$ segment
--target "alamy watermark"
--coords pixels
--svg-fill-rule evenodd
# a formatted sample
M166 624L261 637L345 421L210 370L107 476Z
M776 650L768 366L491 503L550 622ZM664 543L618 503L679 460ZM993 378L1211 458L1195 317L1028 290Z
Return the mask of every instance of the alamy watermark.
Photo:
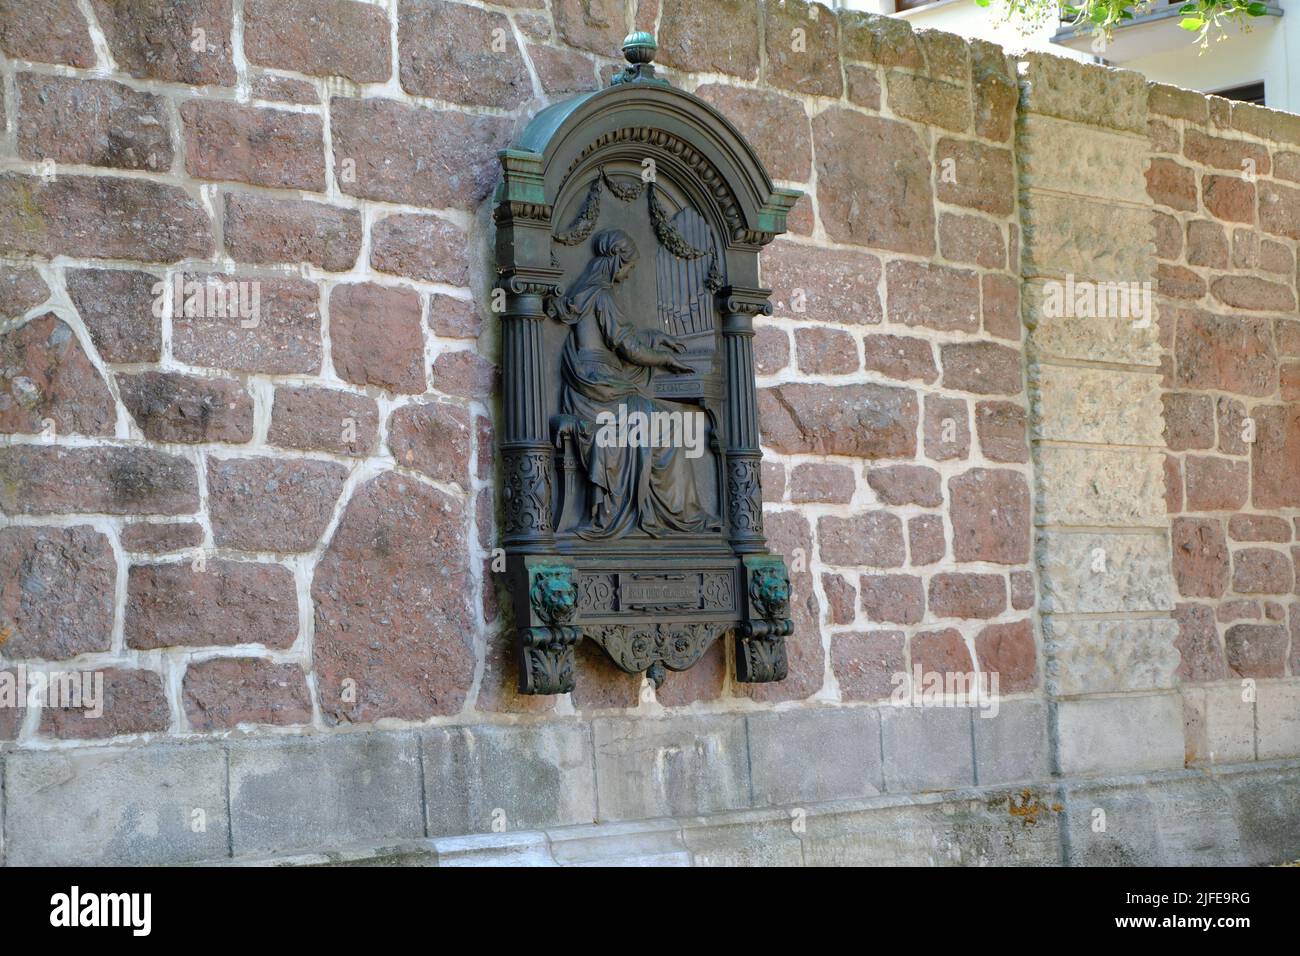
M241 328L252 329L260 325L260 280L224 280L210 276L201 279L191 278L187 280L180 275L175 275L169 280L161 280L150 287L153 298L152 310L154 317L161 318L166 300L171 297L173 317L229 319L239 318Z
M23 664L10 669L0 670L0 709L12 709L24 706L40 706L44 709L82 709L87 719L97 719L103 716L104 694L104 675L102 671L71 671L29 672Z
M607 410L599 412L596 418L597 430L594 441L598 447L666 448L673 447L683 448L686 459L694 459L703 456L707 423L706 415L702 412L676 411L629 411L626 405L619 404L617 414Z
M980 717L995 718L1000 708L998 672L925 671L920 665L915 665L911 673L897 672L891 676L892 692L889 700L893 706L924 707L978 707L981 711Z
M1043 284L1043 314L1050 318L1115 318L1131 320L1136 328L1149 328L1154 320L1152 283L1148 281L1106 281L1076 280L1073 274L1067 274L1064 282L1049 280Z
M152 894L136 892L128 893L103 893L83 892L74 884L67 893L56 893L51 898L50 926L58 928L96 927L122 927L132 929L132 936L143 937L151 934Z

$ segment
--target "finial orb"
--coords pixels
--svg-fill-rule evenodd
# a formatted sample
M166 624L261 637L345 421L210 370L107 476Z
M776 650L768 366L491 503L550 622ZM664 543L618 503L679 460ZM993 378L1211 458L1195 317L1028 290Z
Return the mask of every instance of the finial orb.
M657 43L651 32L639 31L629 34L625 39L621 49L627 61L634 65L646 64L652 62L657 51Z

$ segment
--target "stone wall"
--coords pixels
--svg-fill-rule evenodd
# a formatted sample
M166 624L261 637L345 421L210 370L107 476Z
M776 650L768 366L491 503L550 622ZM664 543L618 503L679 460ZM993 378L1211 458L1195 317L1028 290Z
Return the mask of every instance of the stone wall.
M1300 180L1300 119L1146 84L1135 76L1036 55L1018 64L992 45L787 0L500 0L184 0L0 0L0 661L7 670L102 673L105 714L92 720L75 708L0 707L8 860L47 863L77 852L55 834L77 832L93 861L193 860L658 818L728 817L703 837L664 837L699 863L701 839L777 845L785 809L850 799L906 822L913 792L978 804L975 824L883 850L890 858L970 863L1004 823L1062 815L1020 858L1082 859L1099 782L1075 779L1300 755L1300 602L1294 597L1300 533L1300 325L1294 319ZM756 335L769 542L792 560L795 628L788 681L737 685L726 643L656 691L581 644L576 692L560 699L516 694L510 623L488 565L496 539L497 328L488 306L495 153L544 105L604 84L626 32L653 29L670 79L731 116L781 183L807 192L761 264L776 307ZM1063 282L1156 282L1158 322L1050 316L1044 297ZM890 707L891 675L911 669L997 674L1001 709ZM185 314L186 283L214 276L260 298L257 322L233 310ZM1152 808L1130 784L1111 788L1138 857ZM799 861L851 858L869 844L822 853L796 828ZM1194 803L1201 775L1161 782ZM1250 788L1223 783L1214 799L1232 807ZM818 826L861 834L835 811ZM1298 807L1259 816L1296 822ZM1233 438L1250 417L1255 441Z
M1171 517L1172 572L1176 588L1180 661L1176 676L1184 691L1188 761L1229 762L1294 754L1300 707L1300 602L1300 517L1300 324L1297 320L1296 247L1300 226L1300 118L1168 88L1154 88L1150 100L1151 163L1147 174L1149 195L1156 206L1156 276L1162 301L1160 316L1167 509ZM1242 685L1252 686L1258 699L1243 700Z

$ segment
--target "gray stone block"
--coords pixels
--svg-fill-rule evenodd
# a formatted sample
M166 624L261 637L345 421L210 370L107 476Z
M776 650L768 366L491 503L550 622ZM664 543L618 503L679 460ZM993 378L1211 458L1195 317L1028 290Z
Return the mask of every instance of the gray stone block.
M682 837L680 824L671 820L657 820L568 827L547 831L553 859L562 866L628 866L683 867L691 865L691 858Z
M428 826L430 835L462 835L492 831L494 824L509 831L532 830L594 821L596 816L594 770L589 726L575 722L561 722L529 727L485 725L428 729L421 734Z
M1300 755L1300 681L1262 681L1257 684L1257 700L1258 758L1264 760Z
M550 853L548 842L544 834L536 832L492 833L433 840L438 856L438 865L444 867L508 866L523 867L554 867L556 863Z
M703 819L688 822L682 829L683 837L691 852L693 865L713 867L758 866L803 866L803 843L795 831L796 818L784 811L764 811L724 815L719 818ZM806 813L801 812L798 821L806 822Z
M593 721L599 818L603 820L643 819L667 816L690 816L749 807L751 793L745 723L742 715L707 715L650 720L642 718L603 718Z
M230 784L233 843L236 854L300 848L308 849L411 839L424 836L418 743L413 733L354 733L306 737L277 737L235 742L230 745Z
M1058 760L1061 773L1067 775L1120 774L1182 767L1184 762L1183 716L1180 694L1164 694L1062 701L1057 703Z
M877 795L883 788L879 711L872 707L783 711L748 716L749 746L755 806L784 805Z
M8 835L6 863L10 866L176 864L228 857L226 757L219 745L153 745L137 748L93 748L47 752L15 752L5 756L5 830Z
M1300 767L1293 762L1288 766L1257 765L1210 772L1184 771L1065 785L1063 794L1068 822L1069 864L1074 865L1159 865L1164 866L1257 865L1294 860L1300 853Z
M1236 858L1239 847L1230 825L1230 811L1224 794L1205 780L1166 783L1162 788L1142 787L1117 789L1107 786L1066 786L1065 791L1070 865L1113 866L1153 865L1164 860L1182 865L1222 865ZM1177 819L1161 819L1172 814Z
M884 779L885 789L892 794L952 789L971 786L974 782L974 760L972 744L972 708L927 708L890 706L881 709Z
M996 716L985 716L986 710L976 710L973 715L974 741L977 779L980 786L1047 780L1050 776L1050 755L1047 704L1040 699L1000 700Z
M1255 739L1256 707L1252 700L1242 699L1246 696L1239 685L1184 686L1180 691L1183 701L1185 762L1189 764L1230 764L1255 760Z
M200 864L204 866L227 865L246 867L430 867L438 865L437 853L432 840L423 839L392 844L369 845L304 852L274 853L245 856L229 861Z
M1300 858L1300 761L1292 761L1242 766L1216 771L1214 775L1231 796L1239 838L1240 856L1233 862L1239 865L1259 865L1292 862Z
M1050 811L1051 793L1036 791L1027 799L1040 811L1030 817L1010 812L1010 797L999 793L957 794L943 798L895 798L891 805L880 801L854 809L840 804L810 812L803 841L806 866L945 866L968 865L1053 865L1060 862L1059 815Z

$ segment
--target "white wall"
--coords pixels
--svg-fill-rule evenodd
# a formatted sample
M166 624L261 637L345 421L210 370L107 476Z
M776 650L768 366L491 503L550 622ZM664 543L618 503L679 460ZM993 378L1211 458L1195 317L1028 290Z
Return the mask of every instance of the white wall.
M1207 93L1263 80L1265 84L1266 106L1300 113L1300 65L1288 66L1288 48L1295 58L1300 58L1300 0L1283 0L1284 17L1278 18L1263 18L1253 23L1248 31L1237 30L1223 42L1213 42L1203 54L1197 49L1178 49L1127 61L1122 66L1140 71L1153 80Z

